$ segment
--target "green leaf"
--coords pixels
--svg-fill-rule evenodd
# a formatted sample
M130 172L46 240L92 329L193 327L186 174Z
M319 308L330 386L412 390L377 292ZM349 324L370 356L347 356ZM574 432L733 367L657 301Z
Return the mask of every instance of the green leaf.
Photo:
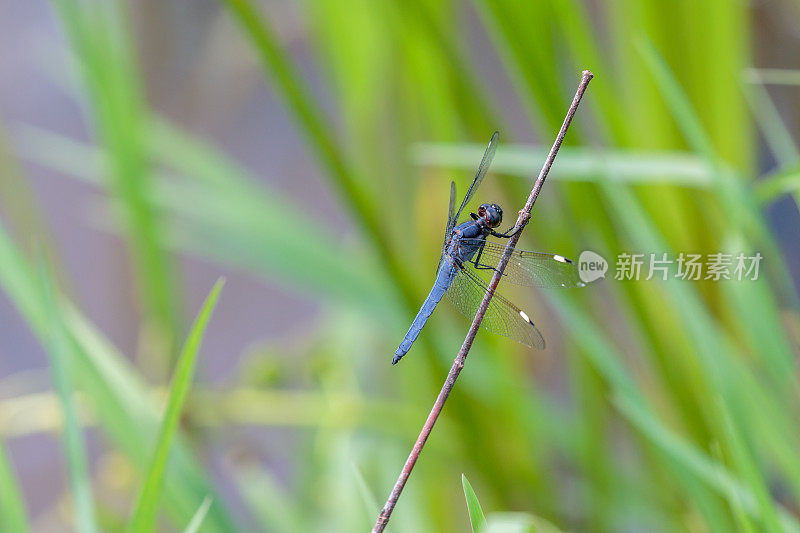
M760 200L764 203L770 203L778 199L785 194L796 194L800 193L800 166L795 165L781 170L777 172L767 175L764 179L759 181L756 188L756 192Z
M146 323L146 331L154 331L159 341L166 340L167 353L178 334L179 311L176 290L181 284L174 283L171 261L160 245L161 222L152 204L153 176L146 150L146 121L148 116L128 31L125 25L124 9L117 0L108 1L98 6L75 0L59 0L54 3L80 69L98 143L103 147L106 165L103 183L117 201L119 219L133 258Z
M713 179L713 169L707 161L689 152L598 149L575 147L564 147L559 151L558 165L554 166L549 177L563 181L598 182L611 180L617 182L639 185L673 185L706 189L711 187ZM411 157L418 165L462 169L467 170L472 168L484 148L477 144L425 143L412 146ZM539 171L549 149L539 146L505 145L498 149L492 168L496 172L530 179Z
M300 501L294 493L288 492L274 476L272 472L264 470L255 464L247 464L236 473L235 478L239 492L252 511L261 530L282 533L292 533L306 529L309 519L307 512L301 508Z
M163 481L172 443L178 428L180 417L186 397L190 388L197 357L205 330L224 282L221 278L215 284L202 307L196 319L178 359L172 381L165 411L158 434L156 446L128 529L133 533L140 533L153 531L157 512L161 497Z
M800 85L800 70L786 69L751 68L746 70L746 77L747 81L755 84L776 85Z
M325 114L311 97L307 87L298 74L288 54L281 49L276 35L267 18L262 16L250 0L224 0L235 19L241 26L262 63L265 72L271 75L278 95L284 99L286 106L293 114L306 138L329 176L333 185L342 193L343 200L350 204L367 225L374 238L380 234L377 214L369 199L365 195L356 173L343 156L335 141L336 136L324 118Z
M564 107L558 79L553 75L552 60L555 54L554 27L549 3L538 2L530 3L522 3L511 0L480 0L475 2L477 11L482 21L494 43L500 57L529 115L531 124L539 127L542 133L549 133L552 128L557 128L563 119Z
M291 282L300 290L315 296L324 295L358 306L372 314L377 310L397 317L399 305L390 284L369 252L354 245L345 253L339 237L293 202L266 184L256 184L256 179L210 145L200 142L163 121L157 121L153 126L152 155L162 164L179 172L184 178L180 179L170 175L161 175L153 192L153 200L169 229L160 236L163 245L175 251L188 252L286 283ZM18 149L26 158L90 183L98 183L105 154L97 148L38 128L25 127L20 129L23 141ZM292 232L274 231L275 220L290 228Z
M381 508L374 494L368 485L361 471L356 463L352 463L354 476L355 476L360 497L365 510L366 522L366 527L371 527L374 520Z
M63 320L69 339L76 349L65 352L72 359L67 366L71 369L76 389L81 391L103 431L135 465L143 468L149 460L148 451L155 437L159 419L156 408L150 401L149 390L128 360L113 347L82 314L65 299L62 303ZM48 337L47 310L39 296L40 290L34 272L11 241L0 223L0 286L43 344ZM181 525L188 522L206 495L214 492L185 443L178 441L166 481L166 500L170 516ZM236 530L235 525L221 505L211 507L206 523L210 531L225 532Z
M747 486L753 491L762 521L765 529L771 531L782 531L783 527L780 523L776 506L771 497L767 486L751 452L748 448L736 426L724 401L720 398L716 403L717 409L720 414L723 435L727 438L727 444L737 469L746 482ZM736 505L736 502L731 502L731 505Z
M487 518L487 533L559 533L563 531L550 522L539 517L528 513L519 513L504 512L500 513L491 513Z
M92 533L100 530L96 522L85 443L81 427L79 423L73 400L74 393L67 365L75 358L66 353L73 348L66 335L63 317L50 274L43 261L40 268L41 300L46 308L48 325L45 345L51 367L54 385L61 404L64 423L63 444L68 466L70 488L75 507L75 530L82 533Z
M30 526L27 519L25 506L18 483L10 462L6 453L5 445L0 438L0 530L26 533L30 531Z
M788 166L800 159L800 153L784 120L765 87L757 83L743 89L754 118L765 139L766 144L782 167Z
M673 433L662 425L646 406L635 403L624 397L616 396L614 402L622 414L649 439L678 464L716 490L732 505L740 505L749 514L763 519L753 494L748 487L737 480L722 466L714 462L700 451ZM794 517L784 509L778 509L779 517L782 527L787 531L800 532L800 525Z
M471 485L465 475L462 473L462 484L466 500L470 521L472 527L473 533L479 533L485 531L487 525L485 517L477 497L473 490Z
M272 80L276 91L296 120L312 151L317 157L334 189L338 192L347 212L358 224L377 253L376 257L394 281L393 286L401 296L406 312L413 313L418 309L413 281L408 274L404 260L391 244L391 240L382 218L381 205L366 187L367 180L356 166L338 145L337 138L322 109L311 97L307 86L300 77L288 54L281 48L276 33L267 18L262 16L251 0L224 0L236 20L240 24L262 64L264 71Z
M46 225L46 219L37 199L31 183L16 160L5 132L3 124L0 120L0 167L3 173L3 178L0 182L0 203L9 225L23 241L28 243L28 253L33 251L35 245L47 250L55 250L51 232Z
M201 505L184 531L184 533L196 533L201 526L207 514L209 509L213 502L213 498L211 496L207 496L203 501Z

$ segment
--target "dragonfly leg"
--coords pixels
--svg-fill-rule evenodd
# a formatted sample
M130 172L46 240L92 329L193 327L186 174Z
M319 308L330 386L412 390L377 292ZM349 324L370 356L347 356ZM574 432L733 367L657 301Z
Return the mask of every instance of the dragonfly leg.
M517 233L522 229L522 227L518 228L515 231L513 226L506 231L507 232L501 233L496 232L493 230L489 233L493 236L501 238L509 238L513 236ZM514 230L513 232L511 231Z
M490 265L482 264L480 261L480 259L485 247L485 242L479 249L476 256L470 261L475 265L476 270L491 270L496 272L497 270L496 268Z
M489 265L483 265L480 263L480 259L485 247L485 242L484 240L478 250L477 254L471 261L475 266L478 269L487 269L485 268Z
M483 264L475 262L476 261L470 261L475 265L475 269L478 270L491 270L496 272L497 270L496 268L490 265ZM504 276L508 274L504 273L503 273Z

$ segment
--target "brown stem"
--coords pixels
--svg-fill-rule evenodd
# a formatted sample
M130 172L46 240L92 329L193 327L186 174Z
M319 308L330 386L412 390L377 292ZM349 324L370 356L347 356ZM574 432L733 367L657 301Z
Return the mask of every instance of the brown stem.
M487 291L472 322L462 346L457 355L440 392L391 493L377 520L372 532L379 533L383 531L426 441L429 436L460 373L495 290L510 258L511 253L520 238L521 231L530 219L533 206L538 196L584 93L593 75L590 71L584 70L577 90L560 130L541 170L525 205L520 212L514 228L521 228L510 239L492 278Z

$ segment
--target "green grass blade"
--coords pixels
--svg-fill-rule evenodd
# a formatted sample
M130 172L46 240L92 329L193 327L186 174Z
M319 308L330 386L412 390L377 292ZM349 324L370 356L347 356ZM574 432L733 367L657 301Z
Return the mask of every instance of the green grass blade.
M711 138L707 135L700 119L693 109L687 95L652 41L643 36L638 43L639 51L671 111L675 121L690 147L704 157L715 164L719 161Z
M800 85L800 70L785 69L751 68L746 71L746 78L750 83L773 85Z
M291 533L308 529L309 516L301 507L299 498L294 494L286 491L279 481L274 478L272 473L261 469L259 465L249 464L241 468L235 477L239 492L252 511L255 519L262 530L280 533Z
M68 308L66 322L71 335L80 347L82 358L78 363L80 367L81 385L87 397L92 399L92 406L104 430L141 471L146 470L152 458L150 453L155 442L160 419L160 411L150 400L148 389L130 364L96 329L89 321L73 308ZM190 449L182 439L175 439L166 480L166 496L169 514L173 522L182 525L189 521L205 497L215 492ZM223 506L214 504L209 510L204 529L220 532L237 531L236 525Z
M34 245L54 252L55 246L51 233L46 226L46 219L38 202L30 182L15 158L12 147L8 141L3 124L0 121L0 170L3 174L3 178L0 182L0 204L9 224L29 247L27 252L32 254Z
M209 509L213 502L213 498L207 496L203 501L203 502L184 531L184 533L197 533L203 522L204 521Z
M750 201L750 197L742 186L742 177L727 171L715 148L712 137L708 134L681 85L664 59L650 40L643 38L638 42L639 51L674 117L676 123L690 147L712 165L715 191L719 196L722 208L727 211L729 231L735 232L742 231L749 236L762 241L774 248L764 221L759 215L756 204Z
M373 524L374 518L380 510L381 508L374 494L370 488L360 469L356 463L352 463L353 471L358 489L360 498L365 511L366 523L365 522L366 527L371 527Z
M76 348L67 352L74 360L68 365L73 371L76 389L81 390L105 435L138 467L144 469L150 459L147 452L154 441L160 418L143 381L129 362L86 318L65 300L63 307L63 320L71 342ZM34 274L36 270L27 264L0 224L0 286L43 344L47 336L47 311L38 297L40 290ZM168 472L166 491L167 508L174 522L182 525L188 522L206 496L214 491L186 445L179 440ZM209 511L205 526L209 531L224 532L237 530L235 524L223 506L214 504Z
M500 57L515 86L520 98L524 103L532 124L541 128L541 132L549 136L552 129L556 129L563 119L563 106L561 90L553 68L554 45L552 15L549 3L542 2L530 3L520 3L509 0L497 1L475 0L474 4L483 24L493 41Z
M276 88L288 107L294 114L306 137L346 202L351 203L361 217L375 235L380 234L375 211L369 205L370 199L366 197L358 180L334 142L335 137L329 127L322 119L325 115L309 95L306 87L298 75L290 59L280 47L274 31L249 0L224 0L245 31L264 66L264 70L272 75Z
M755 533L758 531L754 524L754 522L744 509L741 502L738 497L734 496L729 503L735 523L738 525L739 529L742 533ZM721 447L718 441L711 444L711 450L713 459L720 463L724 463Z
M26 533L30 531L30 526L27 519L25 506L18 483L11 464L7 455L4 443L0 439L0 530L5 531L12 531L22 533Z
M754 459L734 421L729 410L721 398L717 402L717 409L720 414L722 430L722 434L726 437L728 447L737 470L753 493L759 508L761 518L766 530L779 532L784 530L779 520L778 512L761 473ZM735 501L730 504L735 505Z
M649 151L613 149L597 149L578 147L564 147L559 152L558 165L553 168L549 177L562 181L599 182L613 181L635 185L671 185L707 189L713 185L713 169L707 161L689 152L671 151ZM477 144L425 143L412 147L411 156L418 165L468 170L474 167L476 158L480 158L484 148ZM506 144L498 149L492 168L496 172L528 179L537 173L548 151L547 147ZM603 174L597 171L603 169Z
M167 230L160 237L165 246L176 251L193 253L229 265L285 282L291 282L299 289L315 296L327 295L374 313L376 309L398 315L399 304L390 285L368 250L354 250L362 259L352 262L352 255L344 254L335 234L277 191L264 184L256 184L256 179L211 146L196 140L160 120L153 128L152 156L157 160L186 178L162 175L153 193L153 201L165 219ZM105 155L99 149L44 130L27 127L21 130L23 140L19 148L24 157L83 181L97 184ZM273 228L276 219L292 228L292 232L276 232Z
M575 66L579 68L589 68L605 81L592 87L592 97L598 103L591 108L600 115L600 119L596 121L604 139L611 144L617 146L624 144L630 126L624 113L620 113L619 102L621 95L614 82L608 75L613 71L608 68L607 59L602 52L603 48L600 44L586 4L577 0L562 0L552 3L552 8L565 34L564 41L571 50ZM583 113L588 112L584 108Z
M564 323L569 324L571 329L575 331L575 341L584 347L583 354L607 383L610 388L619 394L636 401L640 401L643 396L635 381L624 364L619 358L615 349L604 332L581 307L573 302L567 297L556 293L548 294L552 305L561 316Z
M613 402L628 420L665 453L688 471L717 491L732 505L740 505L750 515L763 519L757 506L756 500L749 488L738 481L722 466L714 462L698 450L663 426L659 420L643 404L637 404L626 398L617 395ZM779 513L782 526L787 531L800 532L800 523L786 510L780 508Z
M221 278L215 284L202 307L192 327L177 361L167 401L167 405L158 434L156 446L128 530L132 533L148 532L153 529L161 497L163 481L172 443L177 431L181 412L192 381L195 364L204 333L224 282Z
M41 295L47 310L48 321L46 349L52 371L53 382L61 404L64 423L63 443L69 474L69 483L75 507L75 529L81 533L93 533L99 531L93 501L85 441L73 401L73 388L67 365L72 358L67 354L67 350L73 349L67 338L56 292L53 286L52 277L43 263L40 269Z
M393 247L386 228L382 222L379 204L365 186L366 180L337 145L333 130L323 119L325 114L309 95L309 91L298 75L288 55L281 49L276 35L266 18L261 16L250 0L224 0L246 33L261 61L265 72L270 74L277 91L295 117L311 148L318 158L333 186L339 193L348 213L360 222L359 226L364 232L377 252L376 256L383 264L391 277L408 313L415 313L418 305L415 286L402 259Z
M785 194L796 194L800 193L800 167L794 166L769 175L759 182L756 188L756 192L760 200L765 203L773 202Z
M497 513L492 513L488 516L486 533L560 533L563 531L550 522L537 516L526 513L499 512Z
M471 98L467 103L469 107L463 111L465 115L464 120L473 122L478 130L490 131L502 123L500 116L495 107L499 103L485 89L478 71L470 68L469 62L457 43L452 42L453 38L452 32L440 22L432 12L432 7L425 0L413 0L404 4L397 4L398 7L408 9L413 17L413 25L420 28L422 32L427 33L436 44L435 48L441 52L446 61L447 66L452 69L454 78L463 86L463 92ZM445 10L446 15L449 19L449 13Z
M79 65L96 136L107 154L104 185L119 202L119 215L135 267L140 296L146 321L145 331L153 332L160 353L171 354L171 347L178 335L179 311L176 303L180 301L175 292L179 284L174 283L170 258L160 247L161 224L151 203L152 175L146 152L146 108L136 70L134 55L124 23L123 7L115 0L96 5L74 0L57 0L54 4Z
M477 497L471 485L465 475L462 473L462 485L466 500L470 521L472 527L473 533L479 533L484 532L487 526L486 519L483 512Z
M760 84L754 84L743 88L748 103L752 111L753 116L761 131L766 143L782 167L796 162L800 157L800 153L792 138L792 136L766 88Z

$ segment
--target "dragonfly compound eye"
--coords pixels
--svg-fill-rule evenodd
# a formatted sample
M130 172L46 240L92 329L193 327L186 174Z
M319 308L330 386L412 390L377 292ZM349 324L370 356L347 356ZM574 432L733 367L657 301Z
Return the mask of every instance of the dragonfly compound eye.
M486 204L487 221L490 227L495 228L499 226L502 222L502 209L498 205L494 204Z

